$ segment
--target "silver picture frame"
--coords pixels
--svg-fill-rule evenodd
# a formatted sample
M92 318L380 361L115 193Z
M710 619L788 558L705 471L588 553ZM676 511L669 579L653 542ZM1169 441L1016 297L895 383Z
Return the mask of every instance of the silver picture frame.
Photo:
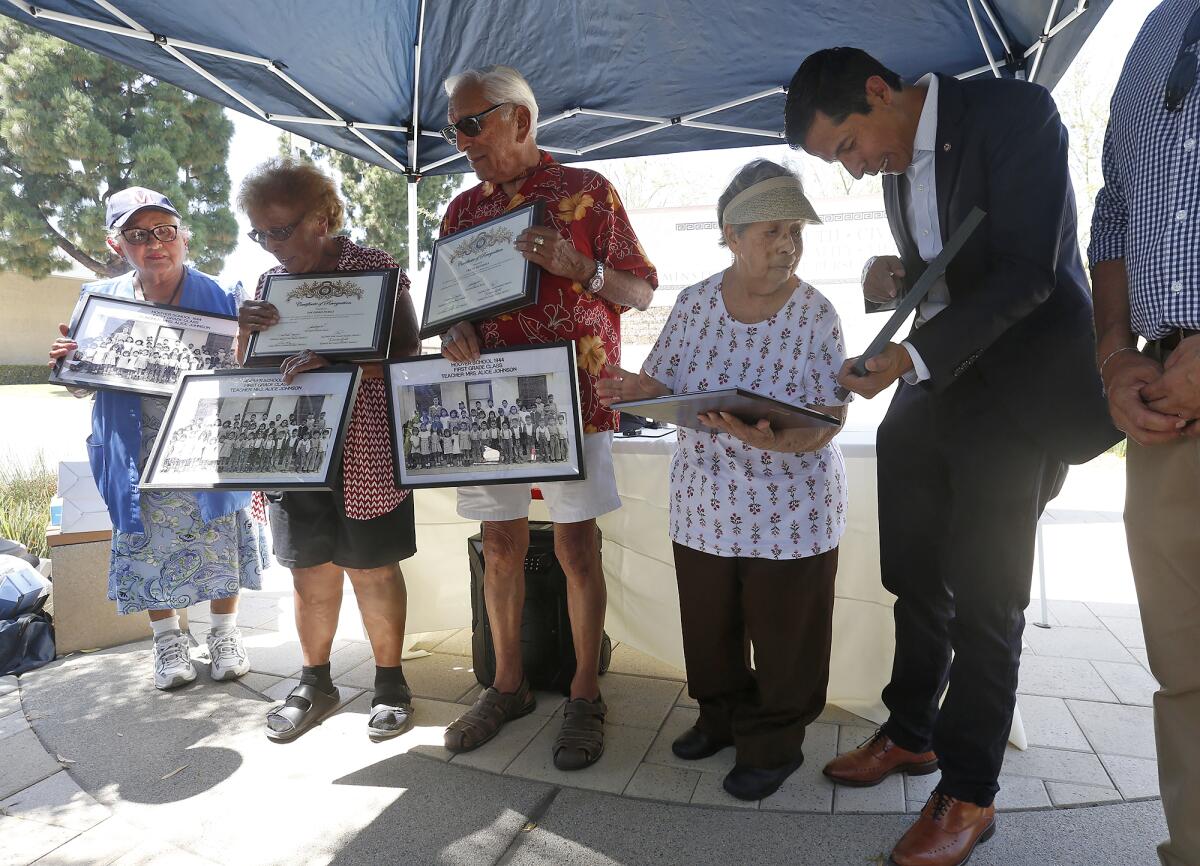
M287 384L278 369L241 369L184 374L169 405L140 482L141 489L194 490L258 490L285 491L333 489L339 474L345 437L361 377L360 367L342 364L300 374Z
M97 292L87 292L79 300L67 335L79 345L75 351L59 360L52 369L49 382L71 388L120 391L154 397L169 397L174 393L179 375L190 372L235 367L234 347L237 331L237 317L117 297Z
M416 488L582 480L586 475L575 347L573 340L547 344L486 350L476 362L458 364L438 355L397 360L384 363L397 487Z

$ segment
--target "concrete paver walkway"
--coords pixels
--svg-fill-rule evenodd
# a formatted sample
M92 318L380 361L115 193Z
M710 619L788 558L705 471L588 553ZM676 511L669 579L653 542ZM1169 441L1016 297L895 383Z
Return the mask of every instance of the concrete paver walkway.
M194 650L201 673L196 683L169 695L152 689L148 641L68 658L0 686L0 864L376 863L880 863L938 778L893 779L873 790L834 789L819 773L824 761L870 734L870 723L831 706L809 732L805 765L773 798L746 805L725 795L719 781L732 762L731 749L698 763L679 762L669 751L670 740L695 717L681 673L622 645L601 685L611 709L606 754L594 768L570 775L553 769L549 756L562 697L539 693L539 708L474 754L451 756L440 746L442 729L472 701L478 688L470 667L469 635L463 631L424 636L419 645L431 654L404 664L414 691L418 724L409 735L376 745L364 733L374 663L353 616L346 617L331 661L345 702L342 711L291 745L271 745L263 735L263 715L288 690L301 665L287 591L277 588L246 595L241 618L255 671L239 683L209 682L202 648ZM1156 863L1153 846L1165 834L1158 801L1149 702L1155 684L1147 671L1135 607L1058 602L1051 604L1052 630L1029 628L1019 698L1032 748L1008 753L1001 792L1002 830L971 863ZM192 609L193 628L201 639L207 614L202 606Z

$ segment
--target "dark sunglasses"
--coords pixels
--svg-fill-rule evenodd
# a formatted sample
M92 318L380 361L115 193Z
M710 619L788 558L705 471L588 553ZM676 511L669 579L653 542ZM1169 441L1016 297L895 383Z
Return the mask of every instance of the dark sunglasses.
M457 136L459 132L469 137L476 137L482 132L481 119L492 112L511 103L499 103L484 111L477 114L461 118L455 123L441 129L441 133L445 140L452 146L457 146Z
M118 232L130 245L137 246L148 244L152 236L163 244L170 243L176 240L179 230L179 226L171 224L161 224L150 229L142 228L132 228L122 229Z
M263 230L253 229L247 233L248 238L264 247L268 239L281 242L288 240L307 215L306 213L290 225L268 228Z
M1197 71L1197 55L1195 51L1189 52L1189 48L1200 41L1200 7L1191 16L1176 58L1167 79L1164 103L1167 112L1176 112L1180 109L1195 83Z

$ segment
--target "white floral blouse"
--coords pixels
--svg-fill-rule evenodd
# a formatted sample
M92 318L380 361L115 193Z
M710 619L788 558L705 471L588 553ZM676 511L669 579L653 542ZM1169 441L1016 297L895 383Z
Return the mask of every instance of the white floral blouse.
M680 428L670 475L670 533L676 543L718 556L790 559L816 555L836 547L846 526L847 486L842 454L833 442L814 452L794 454L756 449L731 436ZM832 304L812 286L801 281L790 300L772 318L750 325L735 320L727 311L721 290L722 272L681 291L670 315L642 370L677 393L740 387L790 404L842 405L834 395L837 373L845 358L840 320Z

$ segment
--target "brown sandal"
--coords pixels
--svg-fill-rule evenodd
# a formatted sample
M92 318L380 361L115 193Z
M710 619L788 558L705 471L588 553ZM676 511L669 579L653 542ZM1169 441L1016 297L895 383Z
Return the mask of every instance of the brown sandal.
M565 703L563 724L554 746L554 764L559 770L570 771L582 769L595 763L604 752L604 721L607 708L601 696L594 701L579 698Z
M502 693L491 687L484 689L471 708L448 726L444 734L444 745L449 752L458 753L474 750L496 736L506 723L531 713L536 707L536 699L527 681L523 680L517 690L511 693Z

